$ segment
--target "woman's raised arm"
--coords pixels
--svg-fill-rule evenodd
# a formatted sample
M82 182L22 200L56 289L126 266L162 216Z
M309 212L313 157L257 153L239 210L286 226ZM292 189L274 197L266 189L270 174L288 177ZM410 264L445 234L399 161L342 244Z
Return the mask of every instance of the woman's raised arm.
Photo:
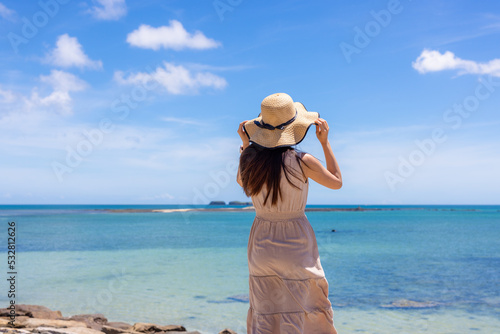
M242 141L242 143L241 147L242 151L241 150L240 155L244 149L250 145L249 140L247 135L244 131L243 125L248 121L246 120L240 123L237 131ZM243 187L243 184L241 178L240 171L240 167L238 164L237 177L237 183L241 186Z
M342 176L337 162L328 139L328 134L329 130L328 123L323 119L319 118L315 121L316 125L316 135L323 148L327 167L325 168L320 161L310 154L308 153L304 154L302 158L306 165L302 166L307 177L326 187L333 189L340 189L342 186Z

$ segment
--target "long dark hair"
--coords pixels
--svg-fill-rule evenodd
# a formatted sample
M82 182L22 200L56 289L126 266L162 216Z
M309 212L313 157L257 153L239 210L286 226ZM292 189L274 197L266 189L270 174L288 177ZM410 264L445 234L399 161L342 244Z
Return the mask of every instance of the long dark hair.
M277 204L279 197L282 197L282 190L280 189L281 171L283 169L285 177L292 186L298 189L301 189L290 180L289 174L303 182L308 182L302 167L301 163L305 163L300 156L298 151L289 146L270 149L251 143L243 152L240 157L240 169L241 179L243 186L243 190L248 197L258 194L266 183L268 191L264 200L264 205L272 192L271 205ZM289 150L293 151L301 169L302 175L298 174L296 170L286 165L284 160L285 154Z

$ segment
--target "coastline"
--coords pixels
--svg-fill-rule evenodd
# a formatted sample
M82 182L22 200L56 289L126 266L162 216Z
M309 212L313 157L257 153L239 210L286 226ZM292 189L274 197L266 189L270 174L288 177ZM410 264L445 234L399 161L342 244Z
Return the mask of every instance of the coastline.
M45 306L37 305L32 305L20 304L0 309L0 333L13 334L153 334L174 334L178 333L187 334L201 334L198 330L189 331L182 325L163 325L141 322L134 323L133 325L123 322L115 322L109 321L104 315L99 313L93 314L80 314L67 317L63 316L61 311L54 311ZM217 334L237 334L236 332L226 327Z
M402 304L385 305L376 310L353 309L343 306L334 306L334 321L339 332L346 333L363 332L392 333L457 333L477 331L491 333L497 333L500 328L500 321L495 317L478 314L471 315L464 309L446 310L437 305L429 304L415 305L409 301L401 300ZM153 323L139 322L133 324L115 321L109 321L102 313L82 314L66 317L62 316L61 311L53 311L46 307L38 305L21 305L16 305L16 319L14 327L8 324L10 311L6 308L0 309L0 333L11 334L240 334L245 332L244 326L237 328L238 332L228 328L222 330L208 331L200 329L194 330L181 325L158 325Z

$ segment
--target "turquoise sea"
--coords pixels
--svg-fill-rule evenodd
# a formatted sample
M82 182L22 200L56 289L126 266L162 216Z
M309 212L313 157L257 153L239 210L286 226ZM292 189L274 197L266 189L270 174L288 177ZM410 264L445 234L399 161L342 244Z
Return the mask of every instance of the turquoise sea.
M184 325L187 329L213 334L227 327L239 333L246 333L246 315L248 308L248 272L246 247L255 212L222 212L112 213L103 209L175 209L193 207L176 205L156 206L78 205L70 206L0 205L2 262L2 278L7 275L7 232L9 220L16 223L16 267L17 273L16 304L40 304L62 312L65 316L84 313L103 313L110 321L143 322ZM361 206L367 209L379 208L384 210L348 211L307 211L307 216L316 233L321 261L330 286L329 295L334 311L334 320L339 333L500 333L500 206ZM0 303L6 308L8 287L5 277L0 283Z

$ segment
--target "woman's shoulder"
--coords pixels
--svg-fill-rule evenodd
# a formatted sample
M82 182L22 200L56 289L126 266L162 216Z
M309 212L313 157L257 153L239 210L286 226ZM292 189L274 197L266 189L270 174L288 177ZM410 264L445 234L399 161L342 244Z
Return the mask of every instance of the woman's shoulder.
M310 153L293 149L289 151L295 156L297 156L303 160L305 159L308 160L312 158L312 159L316 159Z
M299 163L306 174L308 169L317 169L317 165L322 163L313 155L311 153L300 151L296 151L295 153L299 158L300 156Z

